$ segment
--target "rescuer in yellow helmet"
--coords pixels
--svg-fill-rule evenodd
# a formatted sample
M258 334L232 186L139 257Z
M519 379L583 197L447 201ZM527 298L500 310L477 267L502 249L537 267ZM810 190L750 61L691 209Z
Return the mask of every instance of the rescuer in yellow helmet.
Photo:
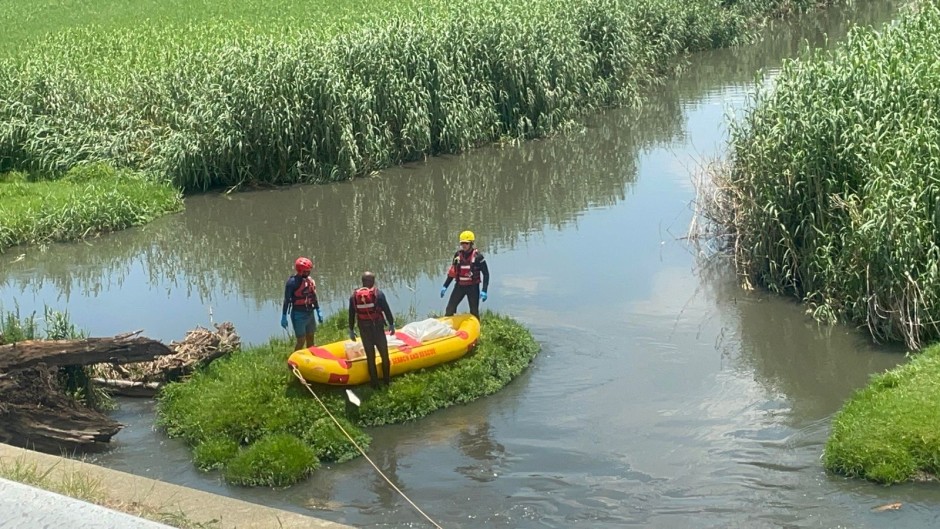
M450 296L445 312L445 316L450 316L455 314L458 304L467 296L470 313L479 319L479 301L486 301L489 281L489 273L487 264L482 253L475 248L475 234L467 229L459 234L460 249L455 252L444 283L440 292L440 297L443 298L450 283L456 280L456 285Z

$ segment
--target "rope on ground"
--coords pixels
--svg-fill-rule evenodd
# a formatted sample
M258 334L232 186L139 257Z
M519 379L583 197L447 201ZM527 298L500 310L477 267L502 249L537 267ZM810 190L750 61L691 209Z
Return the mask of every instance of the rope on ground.
M414 503L411 499L392 482L366 454L364 450L359 446L353 438L342 426L329 410L325 404L318 396L296 367L292 367L292 372L322 407L340 430L360 453L383 479L432 525L438 529L444 529Z

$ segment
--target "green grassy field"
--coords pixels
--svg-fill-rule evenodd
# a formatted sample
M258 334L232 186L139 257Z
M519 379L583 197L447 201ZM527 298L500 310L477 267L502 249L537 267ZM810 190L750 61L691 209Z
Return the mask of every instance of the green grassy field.
M182 194L171 186L126 170L119 171L104 165L92 164L73 168L58 180L29 181L26 175L14 172L0 174L0 253L10 247L22 244L73 240L144 224L162 215L183 209Z
M243 31L260 34L276 35L296 30L313 28L327 33L334 33L377 16L382 17L401 12L405 13L416 10L416 6L434 8L435 3L421 0L298 0L244 0L237 2L229 0L6 0L0 14L0 56L12 54L23 49L42 45L45 40L56 35L77 30L91 30L90 35L129 31L151 31L155 28L186 28L196 26L215 26L231 24ZM164 36L175 42L183 42L183 36L168 31Z
M214 1L170 7L155 2L141 5L139 23L129 13L129 2L79 2L71 11L47 3L48 16L24 24L36 38L0 65L0 172L12 169L58 176L77 164L98 161L155 174L186 190L257 183L277 184L342 180L429 155L458 152L505 137L532 138L556 132L587 112L606 105L637 104L641 90L673 70L681 53L730 45L748 37L760 18L797 4L817 5L811 1L754 0L729 4L712 0L580 0L574 3L558 0L471 0L459 4L430 0L402 4L341 2L289 4L285 2L235 4ZM25 1L18 0L12 12L25 12ZM16 26L18 18L7 13L6 26Z

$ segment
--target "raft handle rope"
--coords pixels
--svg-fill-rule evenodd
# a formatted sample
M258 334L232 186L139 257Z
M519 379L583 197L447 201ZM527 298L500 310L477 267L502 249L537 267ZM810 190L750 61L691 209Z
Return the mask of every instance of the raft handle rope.
M296 366L292 366L292 372L316 400L340 430L360 453L383 479L432 525L438 529L444 529L421 509L383 473L353 438L342 426L329 410L325 404L314 391L307 381L303 377Z

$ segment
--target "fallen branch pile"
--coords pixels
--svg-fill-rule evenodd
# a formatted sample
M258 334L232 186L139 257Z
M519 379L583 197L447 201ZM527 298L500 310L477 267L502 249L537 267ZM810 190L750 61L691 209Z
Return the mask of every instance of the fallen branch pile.
M216 332L200 327L189 331L182 341L170 343L171 354L159 357L153 361L132 363L122 365L118 363L104 363L93 366L91 374L93 382L106 388L113 393L125 396L153 397L165 383L180 380L186 377L198 368L206 365L216 359L226 355L240 347L240 339L231 322L215 324Z

